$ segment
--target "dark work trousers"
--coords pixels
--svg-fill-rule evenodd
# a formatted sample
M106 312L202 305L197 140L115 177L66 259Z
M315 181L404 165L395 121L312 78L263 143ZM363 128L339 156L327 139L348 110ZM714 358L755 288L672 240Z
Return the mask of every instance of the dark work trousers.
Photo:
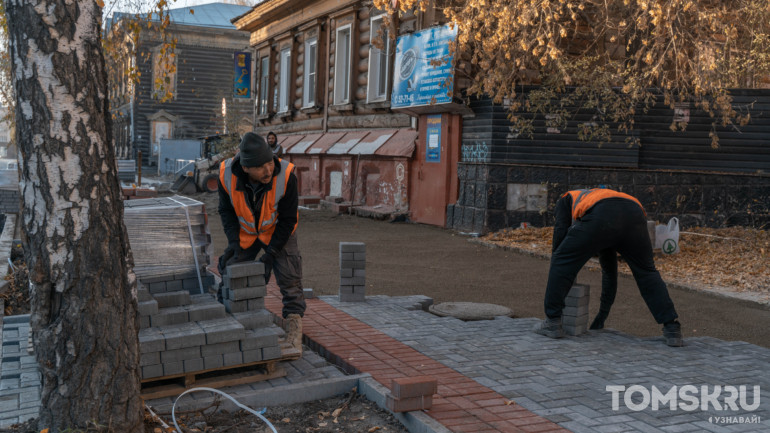
M282 295L282 300L283 304L282 315L285 319L290 314L298 314L303 317L306 309L306 305L302 285L302 258L299 251L296 235L292 233L283 249L279 252L275 258L272 271L275 275L276 281ZM257 255L262 249L253 247L246 250L242 251L234 261L236 263L258 259ZM220 269L220 273L224 274L224 269Z
M641 294L657 323L665 323L678 317L666 286L655 267L652 252L651 242L647 230L646 216L640 207L634 202L624 199L606 199L597 203L579 220L574 222L563 241L552 255L545 299L545 313L550 318L561 318L565 298L579 271L589 259L600 251L607 249L613 249L619 253L629 265Z

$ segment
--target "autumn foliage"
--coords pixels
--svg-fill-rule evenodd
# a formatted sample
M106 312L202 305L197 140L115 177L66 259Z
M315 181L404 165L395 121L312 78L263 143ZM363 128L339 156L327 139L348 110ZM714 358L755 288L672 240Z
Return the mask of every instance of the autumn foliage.
M555 114L556 121L566 121L559 109L577 98L598 113L594 121L579 126L586 140L607 135L606 124L614 124L620 131L633 127L633 116L652 104L657 93L672 108L678 103L688 103L706 112L712 120L712 145L717 146L717 126L733 125L737 129L750 120L750 112L734 109L729 89L761 87L770 72L770 4L765 0L463 0L450 1L429 0L374 0L374 5L396 17L411 10L437 7L458 29L455 60L460 74L467 73L470 79L469 93L490 95L498 103L509 103L512 113L522 109ZM521 95L521 84L540 84L545 93ZM686 124L672 123L672 129L684 129ZM521 123L518 128L526 132L526 123Z

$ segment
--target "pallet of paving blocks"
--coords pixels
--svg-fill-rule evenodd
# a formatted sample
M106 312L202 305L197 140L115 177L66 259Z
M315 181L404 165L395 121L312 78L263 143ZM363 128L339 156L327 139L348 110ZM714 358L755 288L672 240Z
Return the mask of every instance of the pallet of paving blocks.
M139 309L141 328L139 333L143 390L144 398L154 398L179 394L192 385L216 387L267 380L285 375L278 362L299 358L299 352L281 341L285 332L273 323L271 313L264 308L265 285L263 264L259 262L247 262L229 266L223 277L223 303L218 302L214 294L191 294L183 289L175 292L153 293L143 287L139 289Z
M201 202L183 196L175 196L128 201L124 202L124 219L134 259L134 271L139 281L143 282L152 293L172 292L184 289L197 294L206 293L214 283L214 277L207 272L206 268L210 263L210 252L211 240L205 208Z
M563 328L566 334L576 336L586 332L588 325L588 309L590 290L590 286L582 284L574 284L565 299L565 307L562 314L562 320Z
M339 302L361 302L365 301L365 270L366 248L364 243L358 242L340 242L339 247L340 271Z

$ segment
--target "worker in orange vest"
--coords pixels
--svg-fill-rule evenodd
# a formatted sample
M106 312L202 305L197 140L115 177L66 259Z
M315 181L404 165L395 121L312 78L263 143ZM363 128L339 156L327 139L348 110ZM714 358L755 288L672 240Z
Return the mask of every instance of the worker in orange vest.
M663 336L668 346L683 346L681 326L677 320L678 316L665 284L655 267L651 243L647 229L646 214L640 202L630 195L604 188L569 191L560 197L555 206L555 222L553 238L553 251L544 302L546 318L535 328L535 332L553 338L563 337L562 316L566 296L581 268L595 254L600 253L600 261L606 269L603 279L617 278L617 251L629 265L641 294L656 321L663 326ZM603 307L598 316L601 327L614 297L614 293L603 294ZM615 276L612 275L614 261Z
M254 260L261 251L258 261L264 263L266 284L273 271L283 298L283 317L287 322L287 341L298 350L302 350L302 319L306 308L302 285L302 263L295 232L298 224L298 183L293 164L274 155L272 150L263 138L255 133L249 132L244 135L239 146L239 154L220 163L219 184L219 212L228 242L228 246L219 261L219 271L223 274L228 264Z

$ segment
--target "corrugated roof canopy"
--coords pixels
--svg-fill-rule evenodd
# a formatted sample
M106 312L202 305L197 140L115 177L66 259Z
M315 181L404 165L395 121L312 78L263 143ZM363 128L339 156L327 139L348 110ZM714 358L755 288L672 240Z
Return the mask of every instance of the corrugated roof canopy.
M299 134L289 135L283 135L279 137L279 142L284 148L285 153L291 155L314 154L345 155L370 155L408 157L413 155L418 132L411 129L382 129L382 130L318 133L303 135Z

